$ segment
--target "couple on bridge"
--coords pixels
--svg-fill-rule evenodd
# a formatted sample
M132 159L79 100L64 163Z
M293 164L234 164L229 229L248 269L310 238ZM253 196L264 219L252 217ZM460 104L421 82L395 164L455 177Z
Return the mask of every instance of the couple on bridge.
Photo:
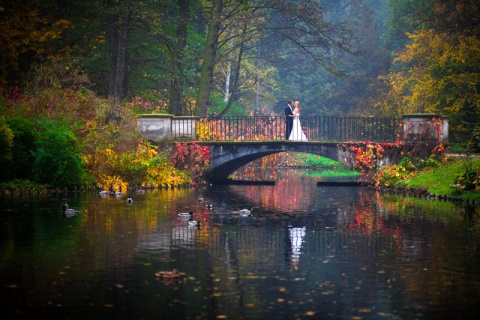
M285 108L285 113L286 127L285 136L286 140L295 141L308 141L306 136L302 129L300 121L300 102L298 101L288 100L288 104Z

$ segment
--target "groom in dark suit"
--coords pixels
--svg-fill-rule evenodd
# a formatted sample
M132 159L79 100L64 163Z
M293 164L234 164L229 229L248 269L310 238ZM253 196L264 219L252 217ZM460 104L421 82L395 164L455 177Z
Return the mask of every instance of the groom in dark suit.
M292 100L288 100L288 104L285 108L285 116L286 129L285 131L286 139L287 141L289 137L292 130L293 122L293 111L294 101Z

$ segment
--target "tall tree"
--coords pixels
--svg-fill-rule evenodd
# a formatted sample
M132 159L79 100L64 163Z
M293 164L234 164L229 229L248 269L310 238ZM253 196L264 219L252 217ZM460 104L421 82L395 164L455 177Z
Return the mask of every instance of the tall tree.
M221 20L221 16L224 5L224 0L212 0L212 4L209 11L207 40L206 41L203 57L203 61L201 69L196 102L196 109L195 114L201 117L206 117L210 94L213 81L214 69L216 61L218 42Z
M63 39L65 31L72 26L65 18L56 16L54 11L48 4L41 1L29 0L20 0L16 1L0 1L0 84L6 86L21 85L28 74L34 62L47 59L58 58L59 53L70 51L66 47L61 48L51 45L56 41Z
M112 19L112 25L108 31L112 34L107 38L112 39L110 44L111 48L110 81L110 87L109 92L111 101L116 104L123 100L126 95L127 89L126 85L127 69L127 57L128 35L131 10L129 1L126 1L118 7L118 13L116 13Z
M174 42L172 46L171 73L171 82L169 104L168 103L169 113L176 115L186 115L187 111L183 102L182 104L183 90L183 61L184 51L187 41L187 33L190 16L190 10L189 6L190 0L178 0L178 19L177 17L178 24L176 27Z
M468 140L471 130L476 126L480 126L480 71L479 64L480 39L478 14L470 14L474 12L480 12L477 2L468 0L460 3L452 0L435 0L429 16L435 18L429 22L428 28L419 30L409 36L411 43L395 58L396 66L393 72L386 78L388 87L384 98L378 102L378 106L389 112L405 113L409 111L437 113L450 117L450 135L451 141L459 142ZM464 18L470 19L465 22Z

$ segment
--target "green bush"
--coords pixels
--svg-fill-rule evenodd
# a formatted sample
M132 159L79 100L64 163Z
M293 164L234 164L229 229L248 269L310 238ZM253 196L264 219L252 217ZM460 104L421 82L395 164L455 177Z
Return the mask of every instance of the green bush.
M14 133L8 125L3 116L0 116L0 181L6 181L11 178L12 174L11 169L11 165L13 158L13 147Z
M456 178L454 183L454 187L461 190L468 190L466 191L476 190L480 183L479 179L480 173L480 168L473 166L473 162L471 157L468 156L463 159L463 166L464 170L462 174Z
M11 172L11 178L20 179L33 179L32 168L36 146L37 136L36 124L32 121L25 118L16 117L6 120L14 135L13 143L12 156L13 157L10 168Z
M45 120L40 123L40 127L38 135L37 149L35 153L35 160L33 166L33 172L36 182L47 184L53 187L83 186L87 179L87 175L76 136L73 133L67 126L55 124L53 121Z
M467 144L468 146L468 150L475 153L480 152L480 126L476 125L472 131L471 137Z

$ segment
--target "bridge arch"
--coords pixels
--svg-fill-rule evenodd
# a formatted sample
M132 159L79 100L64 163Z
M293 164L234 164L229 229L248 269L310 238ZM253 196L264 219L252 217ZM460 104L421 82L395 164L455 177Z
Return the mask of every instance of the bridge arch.
M283 152L297 152L313 154L329 158L352 167L354 161L346 148L339 147L336 143L320 142L298 142L280 141L264 142L238 142L202 143L210 146L211 162L210 168L207 173L207 179L212 182L216 182L226 180L230 174L245 165L257 159L273 154Z

